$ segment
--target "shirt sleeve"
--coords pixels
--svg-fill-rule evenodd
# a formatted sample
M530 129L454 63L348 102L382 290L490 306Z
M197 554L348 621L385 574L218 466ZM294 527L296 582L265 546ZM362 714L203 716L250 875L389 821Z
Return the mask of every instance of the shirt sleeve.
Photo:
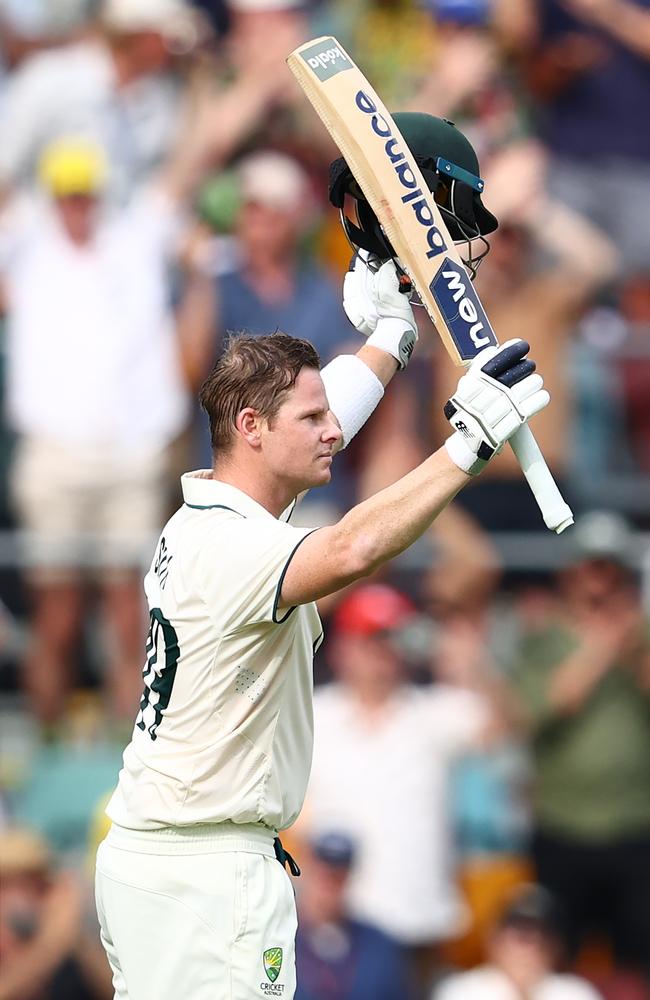
M271 518L228 518L206 537L199 559L198 574L200 592L215 619L232 631L260 622L280 624L290 616L294 608L279 608L282 583L292 555L314 528L299 528Z

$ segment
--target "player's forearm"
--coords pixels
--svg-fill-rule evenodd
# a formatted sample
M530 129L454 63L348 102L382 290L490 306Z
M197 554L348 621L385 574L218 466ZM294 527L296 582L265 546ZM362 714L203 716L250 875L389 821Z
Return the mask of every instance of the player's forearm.
M451 461L444 447L403 478L352 509L337 524L315 531L297 549L286 570L281 593L281 606L285 607L320 599L374 572L378 567L403 551L423 534L437 515L470 478Z
M394 357L381 349L371 346L363 345L357 353L357 357L373 372L385 388L398 370L398 363Z
M438 515L469 480L468 476L453 463L445 449L441 448L414 470L390 486L356 506L343 517L336 527L339 537L347 542L356 554L358 575L363 576L373 572L381 565L405 550L423 534Z

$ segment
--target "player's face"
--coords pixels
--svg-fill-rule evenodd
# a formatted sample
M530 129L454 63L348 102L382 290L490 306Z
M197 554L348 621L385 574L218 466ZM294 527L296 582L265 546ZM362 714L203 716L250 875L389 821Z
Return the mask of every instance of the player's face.
M341 439L341 432L330 411L323 383L319 371L304 367L297 378L294 386L271 422L264 427L263 448L269 468L281 480L286 482L289 492L295 495L306 489L326 484L330 481L332 457Z

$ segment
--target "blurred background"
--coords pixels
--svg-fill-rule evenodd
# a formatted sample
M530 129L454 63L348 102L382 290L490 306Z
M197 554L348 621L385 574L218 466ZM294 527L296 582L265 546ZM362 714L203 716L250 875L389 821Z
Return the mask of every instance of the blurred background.
M639 1000L650 995L650 134L650 1L642 0L56 0L0 0L0 716L0 1000L103 1000L113 995L91 900L93 854L107 826L102 807L113 787L140 694L145 628L142 582L160 527L179 501L179 473L210 464L208 435L195 399L228 330L283 331L312 340L324 361L360 345L340 306L340 288L351 253L327 196L327 167L337 152L283 63L300 42L327 32L343 41L392 110L418 110L450 118L467 134L480 156L487 206L501 221L476 283L500 339L527 338L554 400L532 427L577 519L561 538L547 532L511 455L506 451L442 514L430 532L373 580L322 603L326 639L316 656L316 741L312 781L303 815L286 840L299 861L298 1000ZM422 309L420 343L408 371L394 380L379 411L338 461L332 485L306 498L301 521L321 525L394 480L442 443L448 431L441 407L458 377Z

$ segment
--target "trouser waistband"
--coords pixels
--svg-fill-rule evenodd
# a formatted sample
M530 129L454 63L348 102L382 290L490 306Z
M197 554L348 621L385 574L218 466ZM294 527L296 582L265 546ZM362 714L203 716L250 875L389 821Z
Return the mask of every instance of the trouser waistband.
M185 827L169 827L153 830L134 830L125 828L113 823L106 837L106 842L115 848L140 853L161 855L180 854L194 854L241 851L262 854L275 858L274 840L276 832L259 824L241 824L229 822L215 824L201 824Z

